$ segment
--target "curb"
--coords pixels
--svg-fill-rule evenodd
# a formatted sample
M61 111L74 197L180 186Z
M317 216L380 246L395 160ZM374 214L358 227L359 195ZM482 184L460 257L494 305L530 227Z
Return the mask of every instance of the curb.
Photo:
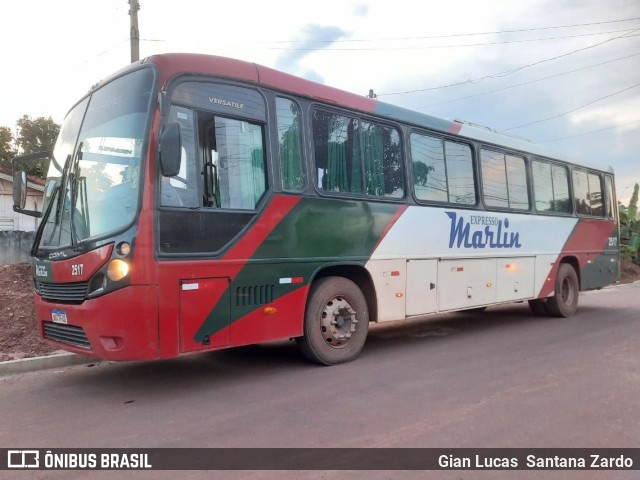
M30 372L48 369L93 363L98 363L98 361L90 358L72 353L59 353L46 356L27 358L0 362L0 376Z

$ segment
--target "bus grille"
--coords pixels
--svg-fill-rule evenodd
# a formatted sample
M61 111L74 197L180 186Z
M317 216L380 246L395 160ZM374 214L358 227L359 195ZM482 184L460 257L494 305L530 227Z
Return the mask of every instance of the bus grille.
M236 306L240 307L249 306L257 306L273 302L274 298L274 285L262 285L260 286L252 286L238 287L236 290Z
M58 284L44 283L36 281L35 286L36 293L48 300L78 302L82 302L86 296L88 288L88 282L74 283Z
M77 326L61 324L50 322L44 322L44 338L68 344L87 349L92 349L83 329Z

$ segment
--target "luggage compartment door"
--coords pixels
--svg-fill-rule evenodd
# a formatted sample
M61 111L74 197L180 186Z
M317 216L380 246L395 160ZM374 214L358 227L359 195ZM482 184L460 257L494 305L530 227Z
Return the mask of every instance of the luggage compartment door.
M439 310L444 311L468 308L492 304L496 302L496 258L478 259L441 260L438 267L439 283Z
M411 316L432 313L436 312L438 308L437 287L438 260L408 260L407 265L406 309L406 315Z

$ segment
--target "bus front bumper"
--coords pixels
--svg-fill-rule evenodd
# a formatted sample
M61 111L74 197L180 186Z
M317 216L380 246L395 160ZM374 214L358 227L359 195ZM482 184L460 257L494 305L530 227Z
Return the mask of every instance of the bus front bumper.
M129 286L98 298L86 300L80 304L64 304L45 300L36 293L35 300L40 336L50 346L94 358L109 360L150 360L159 358L158 313L157 286Z

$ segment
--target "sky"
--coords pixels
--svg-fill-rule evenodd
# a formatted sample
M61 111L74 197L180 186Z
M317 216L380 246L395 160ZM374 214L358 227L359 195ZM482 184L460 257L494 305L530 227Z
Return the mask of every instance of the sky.
M219 55L253 62L365 96L372 88L380 100L440 117L463 120L527 138L579 163L615 171L618 196L626 205L636 182L640 182L640 0L479 0L433 1L325 0L313 3L299 0L266 1L139 0L140 57L166 52L189 52ZM3 26L0 31L3 72L0 76L0 126L14 127L21 115L51 117L60 124L68 110L92 85L130 62L128 0L30 0L3 4Z

